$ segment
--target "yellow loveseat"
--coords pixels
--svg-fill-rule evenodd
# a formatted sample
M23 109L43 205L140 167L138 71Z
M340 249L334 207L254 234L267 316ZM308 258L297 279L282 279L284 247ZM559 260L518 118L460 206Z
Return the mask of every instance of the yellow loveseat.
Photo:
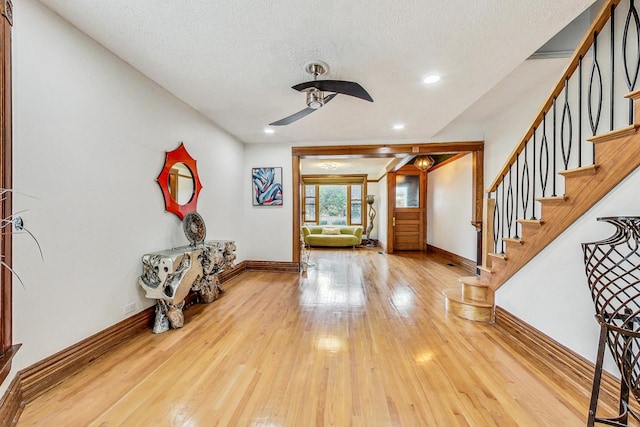
M310 225L302 227L302 233L306 244L310 246L343 247L354 247L360 245L362 241L363 228L360 226L314 226Z

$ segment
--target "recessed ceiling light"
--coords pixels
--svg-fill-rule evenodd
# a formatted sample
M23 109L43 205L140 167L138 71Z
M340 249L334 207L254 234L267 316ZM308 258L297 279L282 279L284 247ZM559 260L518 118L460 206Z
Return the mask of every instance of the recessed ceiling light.
M393 129L397 130L401 130L405 128L405 125L400 123L393 125Z
M437 82L440 80L440 76L438 75L432 74L434 75L430 75L424 78L423 82L426 84L432 84Z
M276 131L273 129L269 128L265 128L263 133L272 134Z

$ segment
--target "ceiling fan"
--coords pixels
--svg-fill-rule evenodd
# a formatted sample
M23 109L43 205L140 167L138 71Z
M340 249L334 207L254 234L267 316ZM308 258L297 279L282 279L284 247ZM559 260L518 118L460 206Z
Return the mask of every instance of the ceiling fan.
M285 118L269 124L271 126L281 126L290 124L312 113L326 104L339 94L348 95L368 101L373 102L372 98L366 90L359 84L355 82L336 80L317 80L318 76L325 74L328 70L328 65L320 61L316 61L306 64L305 71L313 76L313 80L292 86L293 89L302 92L306 92L306 100L307 108ZM325 96L325 92L333 92L328 95Z

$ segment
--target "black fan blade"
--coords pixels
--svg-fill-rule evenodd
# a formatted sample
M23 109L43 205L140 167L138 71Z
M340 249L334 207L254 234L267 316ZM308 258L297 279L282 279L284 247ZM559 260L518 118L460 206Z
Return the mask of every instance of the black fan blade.
M290 124L308 115L317 110L318 109L306 108L305 109L285 118L269 124L269 126L281 126ZM324 102L325 105L334 98L337 94L334 93L325 97Z
M305 109L285 118L269 124L269 126L281 126L290 124L310 114L316 109L306 108Z
M348 95L372 102L374 101L369 94L362 86L355 82L336 80L316 80L298 84L292 87L294 90L303 91L312 87L316 88L324 92L333 92Z

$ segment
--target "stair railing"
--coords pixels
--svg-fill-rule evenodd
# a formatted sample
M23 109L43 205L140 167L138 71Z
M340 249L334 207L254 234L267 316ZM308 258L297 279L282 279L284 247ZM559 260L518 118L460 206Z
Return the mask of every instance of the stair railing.
M571 58L569 64L523 137L487 191L488 220L491 224L485 223L485 229L493 231L485 243L483 260L489 252L505 254L504 238L520 239L522 226L517 220L540 220L541 206L536 201L540 198L563 197L564 179L558 171L587 167L596 163L594 145L586 140L594 135L632 124L633 120L633 101L624 99L625 94L635 90L640 68L640 19L634 0L607 0L593 21Z

